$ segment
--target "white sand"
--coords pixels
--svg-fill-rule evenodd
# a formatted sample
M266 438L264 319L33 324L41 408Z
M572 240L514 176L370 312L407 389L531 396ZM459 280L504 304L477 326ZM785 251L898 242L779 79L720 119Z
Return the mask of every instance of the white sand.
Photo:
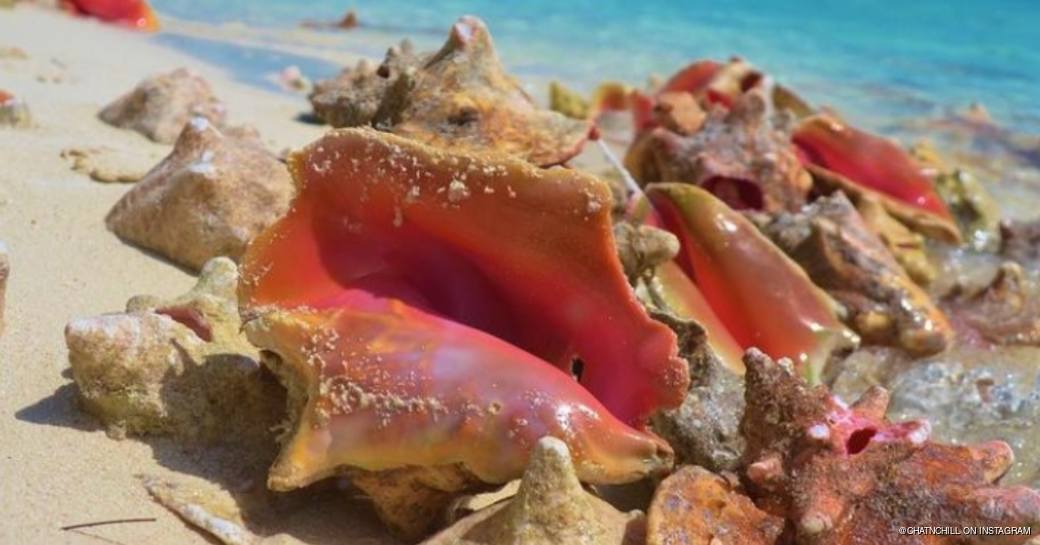
M59 157L63 149L107 146L123 154L137 154L157 160L170 150L135 133L106 126L94 117L99 108L149 75L187 65L205 75L228 104L232 121L255 124L273 150L304 145L322 133L320 128L293 121L296 114L307 109L304 99L268 93L234 82L224 72L150 41L145 35L24 5L12 11L0 9L0 48L17 47L28 53L28 60L0 58L0 87L28 100L37 126L26 130L0 129L0 239L9 246L12 271L7 292L6 329L0 345L0 544L121 543L178 544L211 543L150 499L135 474L169 474L175 467L188 474L203 471L198 462L174 449L156 449L136 440L113 441L75 407L75 392L70 379L62 328L70 319L121 310L128 298L136 294L178 295L192 285L193 278L170 264L124 244L106 230L102 218L129 185L98 183L70 169L70 162ZM319 543L376 543L371 523L361 524L351 519L357 507L344 501L331 531L309 531L308 541ZM107 526L85 530L99 537L59 530L64 525L128 517L155 517L155 522ZM297 519L318 516L302 512Z

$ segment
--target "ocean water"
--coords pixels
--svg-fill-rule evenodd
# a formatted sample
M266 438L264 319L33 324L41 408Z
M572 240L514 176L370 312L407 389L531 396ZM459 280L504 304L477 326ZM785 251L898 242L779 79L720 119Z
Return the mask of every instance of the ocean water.
M303 20L336 20L349 8L356 10L363 25L386 34L417 38L419 43L437 43L458 15L475 14L487 21L505 62L518 77L556 78L580 89L591 90L599 80L621 80L640 85L652 74L666 76L692 59L743 56L818 105L833 106L860 125L881 130L901 120L943 116L976 102L983 104L998 122L1017 131L1040 134L1040 0L917 0L898 2L870 0L767 0L739 2L731 0L692 1L646 0L640 2L531 0L519 2L496 0L353 1L329 0L153 0L158 11L178 18L215 23L240 22L259 27L295 27ZM234 68L243 78L268 66L243 61L243 55L206 41L166 37L168 41ZM322 77L337 67L295 58L311 76Z

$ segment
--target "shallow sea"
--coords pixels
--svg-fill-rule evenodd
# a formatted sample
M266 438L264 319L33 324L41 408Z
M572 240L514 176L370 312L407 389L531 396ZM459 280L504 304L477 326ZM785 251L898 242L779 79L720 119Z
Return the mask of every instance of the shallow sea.
M556 78L582 89L591 89L599 80L618 79L641 84L652 74L666 75L693 58L741 56L759 65L815 103L833 106L862 125L881 130L900 119L941 116L976 101L984 104L997 121L1020 132L1040 133L1040 2L1033 0L914 0L901 2L862 0L667 1L530 0L521 2L494 0L355 1L327 0L153 0L159 12L183 19L216 23L240 22L253 27L295 27L304 19L333 20L353 8L365 26L384 35L416 38L419 43L436 43L459 14L477 14L488 22L505 62L519 77ZM172 43L232 67L247 79L286 59L271 59L224 50L219 45L198 40L167 38ZM311 72L330 72L335 67L307 62Z

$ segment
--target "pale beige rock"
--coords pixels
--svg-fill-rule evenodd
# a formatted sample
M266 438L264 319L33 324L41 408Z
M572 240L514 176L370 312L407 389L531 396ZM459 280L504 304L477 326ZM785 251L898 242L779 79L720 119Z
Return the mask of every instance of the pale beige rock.
M183 67L171 72L150 77L140 82L136 87L101 110L98 115L101 120L113 126L134 130L157 142L172 143L176 141L184 124L194 117L200 116L219 126L223 124L226 116L226 106L214 96L208 82L200 76Z
M225 257L208 262L196 286L186 294L166 302L151 296L137 296L128 301L126 311L73 320L66 326L65 335L72 371L85 409L105 423L113 434L163 434L189 440L251 442L274 449L274 433L269 429L280 421L284 408L284 392L260 366L258 351L243 337L235 294L238 278L237 266Z
M238 260L250 240L287 210L293 191L293 184L285 166L261 146L256 138L225 135L203 118L194 118L184 129L173 151L115 204L105 220L109 229L128 242L156 252L182 265L196 270L212 257L225 256Z
M424 542L425 545L553 545L561 544L582 545L631 545L642 544L645 536L645 520L641 512L622 513L606 502L584 490L576 476L568 448L562 441L551 437L540 439L534 450L516 495L508 501L496 504L467 517Z

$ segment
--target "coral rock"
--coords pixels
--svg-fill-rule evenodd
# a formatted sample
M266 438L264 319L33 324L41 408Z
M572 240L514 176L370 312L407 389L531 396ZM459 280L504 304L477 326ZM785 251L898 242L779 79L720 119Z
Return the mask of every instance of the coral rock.
M212 257L225 256L237 260L251 239L286 211L293 192L292 181L285 166L253 139L233 137L222 133L203 118L195 118L185 127L173 151L115 204L105 220L110 230L127 241L159 253L182 265L197 269Z
M426 541L424 545L555 545L566 543L578 545L635 545L643 543L645 528L644 516L638 512L623 513L583 489L571 461L571 454L564 442L548 436L539 441L533 451L516 496L507 501L474 513Z
M965 526L1018 527L1040 532L1040 492L1023 487L1002 487L992 484L1008 470L1014 458L1010 447L1001 440L967 446L938 444L929 440L930 427L926 421L888 422L884 417L890 400L887 392L878 386L870 389L850 408L821 387L810 388L791 373L788 362L777 363L758 351L747 352L747 408L741 428L747 440L745 475L752 495L761 509L789 520L788 539L805 545L861 543L867 535L871 544L950 544L975 542L973 536L949 535L900 535L898 528L924 526L961 528ZM995 543L1024 543L1030 538L1028 534L987 536Z
M28 107L24 101L0 89L0 127L26 128L32 125L32 118Z
M769 212L797 210L804 202L813 182L791 149L786 135L776 129L768 118L765 99L761 93L749 93L741 98L730 111L718 108L711 111L699 131L687 136L669 129L667 125L696 124L696 119L684 121L676 120L645 134L634 142L626 157L626 166L641 184L656 182L683 182L703 187L734 208L764 210Z
M187 122L195 117L203 117L219 127L225 122L226 110L224 104L214 96L208 82L200 76L184 68L180 68L171 72L154 76L141 81L136 87L101 110L98 115L101 120L113 126L134 130L157 142L164 143L174 143Z
M927 355L944 350L952 339L952 330L944 314L934 305L929 296L908 277L878 237L869 230L856 210L842 193L819 199L796 214L778 215L765 225L764 230L777 244L806 270L813 281L846 307L850 314L849 321L866 342L898 345L914 354Z
M750 498L746 497L724 478L698 467L687 466L680 469L662 482L657 489L647 516L647 545L770 545L776 542L783 528L783 520L758 509Z
M186 294L167 302L146 295L130 299L125 312L72 320L65 328L65 337L72 371L86 409L107 425L113 433L170 434L184 439L205 441L246 440L254 444L274 444L270 428L279 421L284 405L284 394L274 379L263 372L258 362L258 354L241 333L235 291L238 275L234 262L219 257L206 265L196 286Z

